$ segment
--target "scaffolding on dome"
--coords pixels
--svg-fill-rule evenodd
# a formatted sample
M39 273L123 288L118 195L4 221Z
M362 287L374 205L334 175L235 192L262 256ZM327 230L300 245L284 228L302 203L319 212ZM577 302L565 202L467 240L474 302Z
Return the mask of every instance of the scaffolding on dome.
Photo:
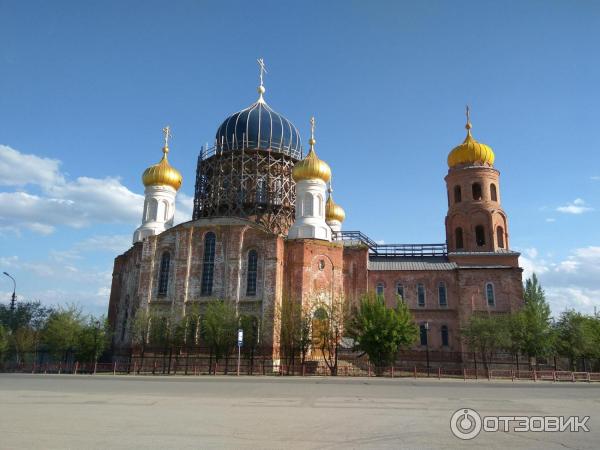
M294 220L295 208L295 184L291 175L293 166L302 157L301 153L286 147L263 149L253 142L242 140L226 146L221 143L212 147L203 147L199 154L197 166L193 216L193 220L212 217L238 217L247 219L262 225L274 233L285 235Z

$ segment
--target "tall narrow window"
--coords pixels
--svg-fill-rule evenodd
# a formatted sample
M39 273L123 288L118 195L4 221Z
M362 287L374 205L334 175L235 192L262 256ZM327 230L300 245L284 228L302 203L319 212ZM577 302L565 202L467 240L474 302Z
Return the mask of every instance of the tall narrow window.
M487 283L486 286L486 294L487 302L488 306L495 306L495 296L494 287L492 283Z
M481 200L482 198L482 191L481 184L477 183L474 183L472 186L472 194L473 200Z
M497 189L495 184L491 184L490 189L490 196L492 201L497 201Z
M498 228L497 226L497 244L499 248L503 248L505 247L504 240L504 232L503 228L499 226Z
M257 291L257 269L258 255L256 250L250 250L248 253L247 278L246 296L255 296Z
M420 345L425 346L428 344L428 337L427 328L425 324L421 324L419 328L420 330Z
M402 284L401 283L397 283L396 286L396 293L403 301L405 300L404 295L404 288Z
M423 284L419 283L417 286L417 292L418 306L421 307L425 307L425 288Z
M455 240L456 248L459 249L464 249L464 245L463 230L461 227L457 227L455 231Z
M446 287L444 282L440 282L438 286L438 290L439 306L446 307L447 305L447 294Z
M158 286L158 296L166 296L168 289L169 278L170 260L170 256L169 252L163 252L161 259L159 275Z
M124 341L127 329L129 313L129 304L130 296L127 294L125 298L124 312L122 325L121 334L121 341Z
M454 189L454 199L455 203L458 203L462 201L462 195L461 186L457 185Z
M441 328L441 338L442 346L446 347L449 346L449 337L448 326L444 325Z
M476 245L480 247L485 245L486 244L485 233L484 227L482 225L478 225L475 229Z
M215 233L209 232L205 234L204 245L203 263L201 285L201 295L205 296L209 296L212 294L214 273L215 245L216 241Z
M376 286L376 292L377 296L384 296L384 284L382 283L378 283Z
M313 216L314 212L314 204L313 195L310 193L306 193L303 200L303 216Z
M256 201L258 204L262 204L267 203L267 184L265 179L260 177L257 181L256 192Z

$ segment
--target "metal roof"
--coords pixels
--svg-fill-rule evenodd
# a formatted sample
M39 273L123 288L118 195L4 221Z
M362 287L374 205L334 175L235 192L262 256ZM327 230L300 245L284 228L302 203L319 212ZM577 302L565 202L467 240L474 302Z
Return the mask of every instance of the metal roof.
M458 265L442 257L432 257L412 258L408 257L406 258L371 258L368 263L368 269L372 271L445 271L458 269Z

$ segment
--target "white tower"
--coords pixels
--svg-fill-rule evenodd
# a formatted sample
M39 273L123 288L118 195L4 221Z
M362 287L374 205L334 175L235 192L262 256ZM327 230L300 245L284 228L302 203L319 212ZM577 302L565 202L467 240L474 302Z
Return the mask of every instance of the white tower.
M314 136L315 121L313 116L311 123L310 151L306 157L295 165L292 171L292 176L296 183L295 221L288 233L288 239L302 239L307 238L331 241L331 230L325 219L325 204L327 183L331 177L331 171L328 165L318 158L314 150L315 141Z
M329 194L326 204L326 222L334 233L342 232L342 223L345 219L345 212L343 208L339 205L335 203L332 196L332 192L331 183L330 183L328 192Z
M140 242L148 236L156 235L172 227L175 211L175 202L176 194L182 183L182 176L178 171L169 164L167 157L169 150L168 141L171 136L169 125L163 129L164 137L163 157L160 162L146 169L142 176L142 180L145 187L145 199L141 226L134 231L133 239L133 243Z

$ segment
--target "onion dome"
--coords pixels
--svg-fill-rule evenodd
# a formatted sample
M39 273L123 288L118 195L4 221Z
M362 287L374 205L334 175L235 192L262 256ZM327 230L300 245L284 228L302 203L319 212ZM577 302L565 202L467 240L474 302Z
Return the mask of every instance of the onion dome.
M170 136L170 129L168 126L162 130L165 134L165 144L163 148L163 157L159 163L149 167L145 170L142 176L142 179L144 186L166 185L171 187L177 191L181 187L182 181L182 176L179 171L178 171L169 164L167 156L169 150L168 143L168 139Z
M495 156L492 148L485 144L480 143L473 138L471 134L471 130L472 126L470 122L469 109L467 106L467 123L465 127L467 130L467 135L463 143L453 149L448 156L448 166L451 168L461 165L474 164L493 166Z
M326 215L326 222L335 221L343 222L345 219L345 212L343 208L339 205L335 203L330 192L328 199L327 199L325 211Z
M265 89L262 85L258 87L259 99L252 105L226 118L218 129L216 135L216 146L219 151L229 151L247 149L256 149L274 151L286 154L296 159L300 159L302 154L302 145L300 134L295 126L286 118L272 109L266 102L263 97Z
M295 181L319 179L326 183L331 179L331 170L328 164L318 158L314 150L314 146L316 142L314 135L314 116L311 120L311 137L309 141L310 150L307 156L301 161L295 164L292 170L292 176Z

